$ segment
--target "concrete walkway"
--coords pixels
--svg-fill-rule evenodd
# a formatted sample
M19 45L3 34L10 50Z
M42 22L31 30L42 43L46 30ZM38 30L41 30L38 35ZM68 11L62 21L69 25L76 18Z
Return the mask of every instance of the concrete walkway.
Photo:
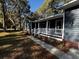
M61 51L55 47L48 44L38 39L33 37L34 36L30 36L28 37L32 39L30 40L32 40L44 48L52 54L56 56L60 59L79 59L79 51L78 51L74 49L69 49L71 50L67 53L63 53L65 52Z

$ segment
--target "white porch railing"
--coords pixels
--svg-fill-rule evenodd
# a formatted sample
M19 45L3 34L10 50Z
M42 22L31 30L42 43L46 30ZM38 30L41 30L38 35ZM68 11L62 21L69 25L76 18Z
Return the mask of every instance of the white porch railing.
M31 33L34 34L34 29L31 29Z
M49 32L46 34L51 35L62 35L62 29L61 29L49 28L47 32Z
M32 33L37 34L44 34L53 36L54 35L58 35L62 36L62 30L64 29L60 29L50 28L46 29L48 28L41 28L35 29L35 28L31 30ZM46 32L46 30L47 30L47 31Z
M34 34L38 34L38 29L34 29L36 28L32 29L31 28L31 33Z
M63 29L55 29L55 34L63 35L62 34Z
M40 28L40 33L42 34L46 34L46 28Z
M40 34L40 28L38 28L38 32L36 33Z
M49 35L53 35L55 33L55 29L53 28L48 28L47 34Z

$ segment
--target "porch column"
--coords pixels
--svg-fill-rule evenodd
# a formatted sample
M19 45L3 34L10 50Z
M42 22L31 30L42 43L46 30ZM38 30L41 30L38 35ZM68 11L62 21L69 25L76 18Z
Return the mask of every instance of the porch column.
M36 34L36 21L35 23L34 34Z
M46 22L46 36L48 33L48 19Z
M26 27L27 25L27 31L29 31L29 24L27 22Z
M55 27L54 32L55 30L54 34L56 34L56 29L57 31L56 25L57 27L56 23L57 25L57 20L55 20Z
M40 32L39 21L38 24L38 35Z
M62 35L62 39L64 39L64 31L65 19L65 11L63 14L63 24Z

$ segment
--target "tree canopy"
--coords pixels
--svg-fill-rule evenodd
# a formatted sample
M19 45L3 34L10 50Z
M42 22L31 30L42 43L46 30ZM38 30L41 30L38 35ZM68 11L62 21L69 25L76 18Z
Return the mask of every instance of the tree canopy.
M44 3L40 6L41 7L37 9L39 10L35 11L40 14L42 13L43 15L46 14L44 15L48 14L47 15L53 14L62 13L62 10L55 9L58 7L59 5L59 7L68 2L72 0L45 0Z
M19 29L21 24L23 26L22 24L24 20L25 18L26 20L27 14L31 13L30 12L30 6L28 5L28 1L26 0L0 0L0 5L2 5L2 7L0 7L0 17L2 17L1 11L2 13L3 11L4 17L4 23L2 24L6 25L3 27L9 28L7 27L11 28L15 28ZM1 22L1 18L0 20ZM23 16L23 17L22 18L22 16Z

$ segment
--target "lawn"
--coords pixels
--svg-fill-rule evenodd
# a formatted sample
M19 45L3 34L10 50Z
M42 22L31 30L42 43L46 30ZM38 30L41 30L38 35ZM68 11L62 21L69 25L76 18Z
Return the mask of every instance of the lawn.
M27 35L23 35L23 32L0 32L0 59L59 59L57 57L51 54L39 45L34 42L30 39L29 39Z

